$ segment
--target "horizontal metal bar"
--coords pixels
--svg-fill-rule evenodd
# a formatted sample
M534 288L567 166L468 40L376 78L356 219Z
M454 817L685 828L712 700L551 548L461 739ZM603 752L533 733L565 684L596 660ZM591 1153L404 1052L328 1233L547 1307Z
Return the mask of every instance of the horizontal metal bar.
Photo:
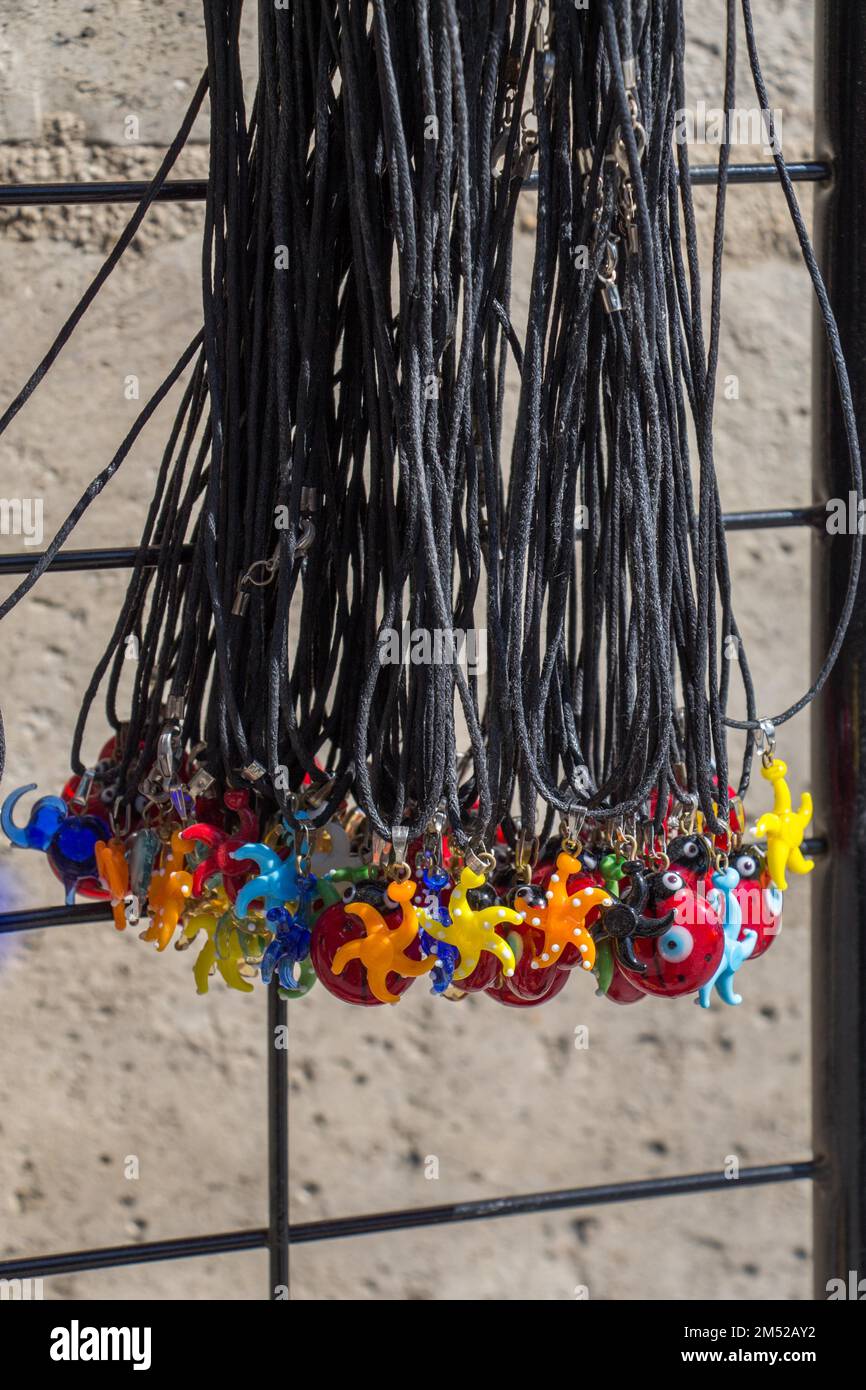
M0 207L111 204L138 204L152 187L148 181L86 181L88 182L17 184L0 185ZM155 200L161 202L204 201L207 190L207 180L167 180L157 194Z
M112 919L112 909L107 901L92 900L72 905L66 905L0 913L0 935L21 932L36 929L108 921Z
M49 567L49 572L65 572L132 568L139 553L138 547L94 549L60 551ZM40 558L40 552L18 552L0 556L0 575L23 575L29 573ZM155 567L161 554L158 548L150 547L143 552L143 565L146 569ZM180 558L181 562L188 562L192 558L193 548L190 544L181 547Z
M784 529L802 527L826 527L827 509L825 504L815 504L810 506L781 508L759 511L731 512L723 515L725 530L732 531L775 529Z
M183 1258L196 1258L245 1252L264 1248L267 1243L267 1232L263 1229L183 1238L123 1246L103 1247L42 1257L32 1256L10 1259L0 1262L0 1278L26 1278L55 1276Z
M773 184L779 181L779 175L774 163L761 162L756 164L728 165L728 184L735 185ZM832 165L826 161L789 162L786 167L792 182L825 182L832 178ZM693 186L715 186L718 182L718 164L691 167L689 183ZM538 175L536 171L524 183L523 187L527 190L538 188Z
M726 529L732 531L791 528L822 525L826 519L826 507L818 504L810 507L780 508L771 510L727 513L723 518ZM49 572L63 572L132 568L140 552L136 547L117 548L61 551L49 567ZM39 560L40 552L25 552L0 555L0 576L27 574ZM150 569L158 563L160 552L157 548L147 548L143 553L143 566ZM193 547L185 544L180 553L180 560L187 563L192 557Z
M736 1181L719 1172L670 1176L590 1187L561 1190L333 1219L290 1226L290 1237L293 1244L477 1220L541 1213L570 1208L586 1208L617 1203L685 1195L717 1190L729 1190L811 1179L816 1176L818 1166L814 1159L742 1169Z
M111 920L112 912L109 903L97 900L92 900L71 905L64 905L0 913L0 935L70 925L80 925ZM828 845L824 838L817 837L803 841L802 852L808 856L821 856L827 853Z
M779 175L774 163L757 163L729 166L728 183L735 185L774 183L778 181ZM831 179L833 171L831 162L814 160L785 164L792 182L824 182ZM690 172L691 185L712 185L718 183L718 167L713 165L693 167Z
M150 184L145 181L94 181L82 183L48 183L0 185L0 207L111 204L136 204L149 192ZM158 192L155 200L165 202L204 201L207 191L207 180L168 180ZM777 182L778 174L773 163L730 165L728 172L728 182L733 185ZM819 182L828 180L832 174L831 165L825 161L793 162L786 167L792 180L798 182ZM696 166L690 170L690 182L695 186L712 185L718 182L718 165ZM537 173L524 182L527 191L537 187Z
M289 1226L291 1244L302 1244L361 1235L576 1208L728 1190L813 1179L819 1169L814 1159L743 1169L736 1180L717 1172L670 1176L584 1188L568 1189L332 1219ZM240 1232L93 1249L46 1256L31 1256L0 1261L0 1279L45 1277L182 1258L196 1258L261 1249L268 1243L265 1229Z

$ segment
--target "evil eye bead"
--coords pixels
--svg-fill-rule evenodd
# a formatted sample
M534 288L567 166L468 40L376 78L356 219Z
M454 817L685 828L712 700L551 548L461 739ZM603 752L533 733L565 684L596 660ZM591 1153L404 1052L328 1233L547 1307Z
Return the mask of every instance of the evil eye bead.
M683 890L684 886L684 882L680 875L673 870L669 870L660 875L660 883L663 889L670 895L677 893Z
M658 951L667 962L676 963L687 960L694 950L694 939L691 932L683 926L672 926L658 941Z
M743 854L736 857L734 861L734 865L742 880L749 880L757 877L761 869L760 863L754 855L750 854Z

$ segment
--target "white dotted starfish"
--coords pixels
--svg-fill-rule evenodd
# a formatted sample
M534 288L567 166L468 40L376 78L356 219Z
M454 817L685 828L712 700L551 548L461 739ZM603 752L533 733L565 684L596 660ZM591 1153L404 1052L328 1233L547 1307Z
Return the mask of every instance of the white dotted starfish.
M488 951L498 958L507 977L513 975L516 963L513 951L507 941L497 935L497 928L510 925L519 926L522 919L516 911L497 904L480 910L473 910L466 895L470 890L481 887L485 881L485 877L464 866L450 897L447 910L450 922L446 923L420 909L419 916L426 932L439 940L455 947L459 953L460 960L453 977L455 981L466 978L476 967L483 951Z
M613 900L604 888L593 886L586 886L569 895L567 887L568 879L581 871L580 860L562 851L557 858L555 871L549 880L544 907L533 908L528 901L518 896L517 903L525 920L532 926L541 929L544 934L544 943L541 951L531 962L531 969L547 969L561 959L568 945L574 945L581 954L581 966L588 971L594 967L596 953L595 942L585 926L586 917L596 908L612 906Z

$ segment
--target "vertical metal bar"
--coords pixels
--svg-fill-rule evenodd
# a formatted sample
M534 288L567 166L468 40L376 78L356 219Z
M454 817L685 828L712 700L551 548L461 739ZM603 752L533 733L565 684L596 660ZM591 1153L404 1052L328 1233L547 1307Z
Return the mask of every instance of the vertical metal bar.
M269 1174L269 1229L268 1238L270 1273L269 1299L286 1300L289 1293L289 1181L287 1004L279 995L276 974L268 987L268 1128Z
M844 651L813 718L814 781L831 848L830 864L815 873L812 943L813 1019L813 1150L822 1167L814 1197L815 1298L827 1299L829 1280L866 1276L866 708L866 581ZM866 418L866 5L840 0L816 0L816 115L818 150L834 158L834 182L816 193L816 232L818 249L851 375L862 440ZM814 374L815 480L818 498L849 498L847 451L836 389L821 327L816 330ZM844 595L851 550L844 537L815 541L814 629L817 648L823 656Z

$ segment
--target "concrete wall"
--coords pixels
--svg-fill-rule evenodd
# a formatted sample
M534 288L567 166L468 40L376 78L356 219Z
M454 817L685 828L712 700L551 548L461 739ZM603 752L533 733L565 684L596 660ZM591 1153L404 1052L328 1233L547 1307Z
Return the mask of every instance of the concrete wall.
M721 1168L730 1154L745 1166L809 1153L807 888L792 888L783 937L767 958L743 973L744 1006L702 1014L690 1001L613 1009L578 980L549 1007L517 1016L484 1000L450 1006L418 988L400 1010L351 1010L321 991L291 1010L292 1213L296 1220L658 1174ZM206 1000L195 996L188 956L157 956L130 934L95 925L51 930L0 942L0 1193L0 1256L254 1226L265 1223L265 1000L214 988ZM810 1195L807 1185L527 1218L300 1248L292 1255L295 1298L570 1299L580 1284L595 1298L809 1299ZM203 66L203 31L196 2L7 3L0 7L0 181L143 177L157 166ZM47 535L120 442L138 407L123 396L126 377L138 375L144 400L199 326L199 207L156 208L66 353L0 442L3 491L45 496ZM809 399L810 295L779 190L731 191L722 373L739 376L739 399L718 402L718 461L724 505L741 509L810 499ZM2 699L10 754L4 791L29 780L50 792L62 786L79 698L122 599L123 575L48 576L4 625ZM0 211L0 283L3 287L0 402L11 398L92 276L124 219L116 209ZM732 536L737 603L764 709L776 709L808 685L808 541L792 532ZM264 1254L51 1279L46 1295L57 1298L261 1298L268 1277ZM811 0L767 0L756 16L773 103L783 108L786 153L811 152ZM135 541L173 409L169 402L75 535L74 546ZM691 99L721 100L722 0L689 0ZM1 850L0 887L5 903L59 902L57 885L35 857ZM808 719L798 721L781 745L798 786L808 771ZM525 297L533 210L527 202L517 256L518 298ZM199 144L186 153L178 173L204 174L207 151ZM589 1050L574 1049L576 1026L590 1026ZM129 114L139 117L139 143L124 138ZM699 194L705 230L710 224L713 194ZM426 1156L439 1157L439 1180L425 1179ZM140 1178L124 1177L128 1155L140 1159ZM103 730L94 723L87 746L97 751Z

